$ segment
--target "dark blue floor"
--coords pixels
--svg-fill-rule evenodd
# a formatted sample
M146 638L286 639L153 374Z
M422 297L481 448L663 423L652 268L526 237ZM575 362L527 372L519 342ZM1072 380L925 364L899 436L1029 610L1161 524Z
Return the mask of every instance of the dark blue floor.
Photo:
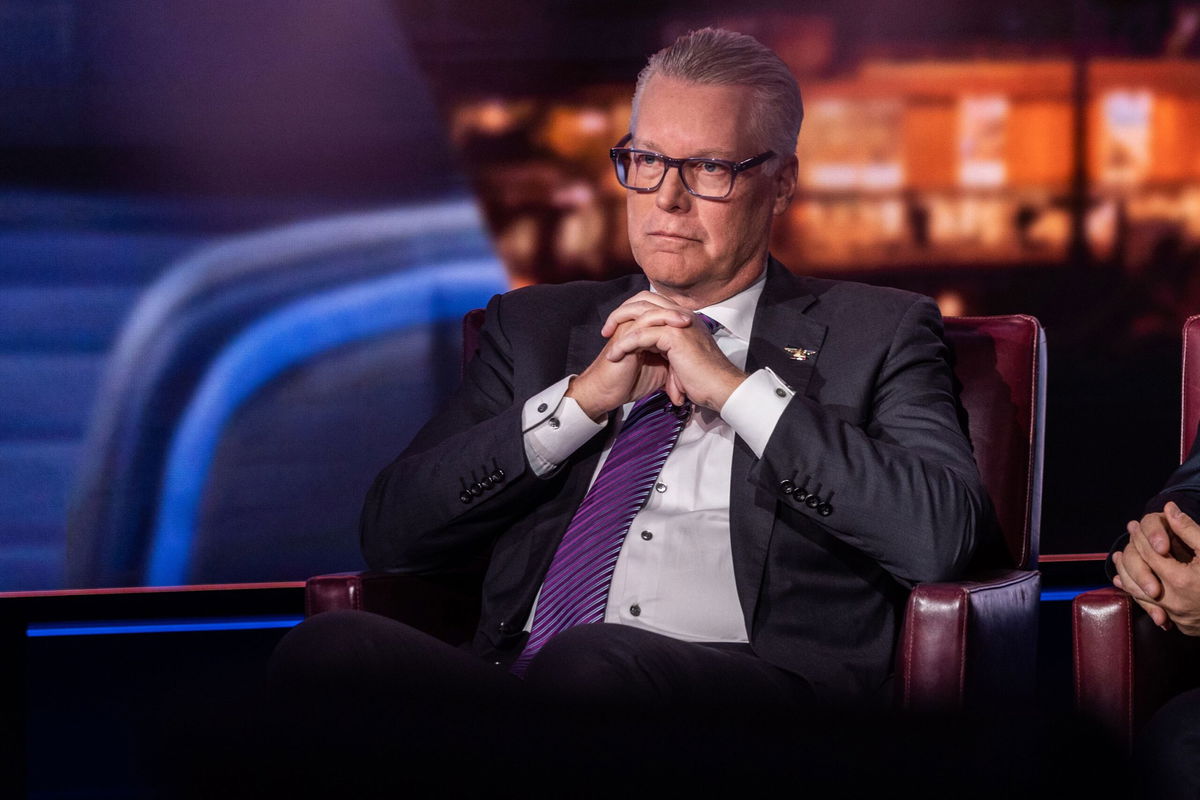
M239 737L262 690L268 658L285 628L245 630L74 636L27 638L27 796L46 799L174 796L194 764L187 759L186 747L197 747L196 736ZM1071 670L1070 601L1058 600L1042 602L1038 667L1038 709L1027 718L1052 730L1070 715L1073 701ZM1068 749L1071 741L1058 743Z

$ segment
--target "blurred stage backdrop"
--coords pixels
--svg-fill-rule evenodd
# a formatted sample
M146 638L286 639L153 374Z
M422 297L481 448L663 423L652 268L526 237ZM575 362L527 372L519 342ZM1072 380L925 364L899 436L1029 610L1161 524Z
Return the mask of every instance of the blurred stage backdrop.
M1200 3L1108 0L931 0L918 6L879 0L576 3L461 0L266 0L0 0L0 590L299 579L318 572L357 569L357 507L374 473L398 452L458 378L458 319L506 286L614 276L634 270L624 231L623 192L612 177L606 150L626 132L634 79L649 54L686 30L714 23L755 35L782 55L799 77L806 104L798 198L776 229L773 253L796 271L903 287L935 296L946 315L1029 312L1047 327L1049 378L1042 553L1056 555L1103 551L1178 462L1180 325L1200 303Z

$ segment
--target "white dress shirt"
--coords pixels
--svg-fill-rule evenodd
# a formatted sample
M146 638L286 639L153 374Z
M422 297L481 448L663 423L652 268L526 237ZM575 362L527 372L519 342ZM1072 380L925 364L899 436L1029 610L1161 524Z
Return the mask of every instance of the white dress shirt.
M748 636L734 580L729 520L729 494L735 433L760 457L794 391L767 368L752 373L729 397L721 413L697 405L679 436L645 505L633 520L616 563L604 619L689 641L747 642ZM566 393L570 375L526 401L522 419L526 456L537 475L550 476L571 454L606 425L591 420ZM756 307L765 282L765 271L756 283L729 299L699 310L720 324L713 339L732 364L744 370ZM592 477L594 482L633 403L613 411L620 419ZM538 606L536 602L524 629L529 630Z

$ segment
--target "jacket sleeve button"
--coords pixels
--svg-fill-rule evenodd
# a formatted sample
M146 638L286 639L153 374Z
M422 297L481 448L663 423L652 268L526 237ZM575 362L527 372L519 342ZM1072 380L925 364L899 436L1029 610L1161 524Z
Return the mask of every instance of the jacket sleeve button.
M810 494L805 501L806 505L811 508L816 508L821 504L821 499L815 494Z
M810 495L810 494L805 488L796 488L792 495L793 499L799 504L805 502Z
M469 491L464 490L460 493L459 498L462 503L468 504L472 501L473 497Z
M824 516L829 516L832 512L832 506L827 502L818 505L817 510L819 515Z
M481 495L484 491L482 483L476 482L470 486L468 491L473 495L477 497Z
M505 477L505 472L501 469L497 468L490 476L491 480L495 483L499 483L503 481Z
M793 481L786 479L780 482L779 487L783 494L788 495L792 494L796 488Z

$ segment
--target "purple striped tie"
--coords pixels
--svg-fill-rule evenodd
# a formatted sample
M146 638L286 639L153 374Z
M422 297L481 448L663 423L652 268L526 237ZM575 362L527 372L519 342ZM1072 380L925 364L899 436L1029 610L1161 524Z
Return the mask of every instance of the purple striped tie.
M603 621L612 576L622 544L632 522L642 508L691 411L691 403L678 407L672 405L665 392L660 390L637 401L621 429L602 468L571 521L556 552L543 583L531 631L523 651L509 669L514 675L523 676L529 664L552 636L571 627ZM703 315L698 315L711 330L717 324Z

